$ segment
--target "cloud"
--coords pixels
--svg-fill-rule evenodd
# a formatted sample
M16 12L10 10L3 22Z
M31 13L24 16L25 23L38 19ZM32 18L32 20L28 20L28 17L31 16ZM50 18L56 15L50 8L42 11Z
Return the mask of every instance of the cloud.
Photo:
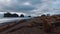
M33 15L33 16L41 15L41 14L48 14L49 13L49 14L56 14L56 12L57 12L57 14L60 13L59 11L60 11L60 0L0 0L0 12L11 12L12 14L13 12L15 13L15 12L19 14L20 13L20 14L23 13L27 15ZM56 10L56 9L59 9L59 10ZM58 11L58 12L57 11ZM53 12L53 13L52 13Z

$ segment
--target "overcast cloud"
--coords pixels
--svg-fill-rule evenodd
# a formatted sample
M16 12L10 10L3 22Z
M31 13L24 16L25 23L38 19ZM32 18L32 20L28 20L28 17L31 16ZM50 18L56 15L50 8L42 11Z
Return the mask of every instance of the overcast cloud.
M4 12L8 12L20 14L22 13L26 15L33 15L34 16L44 14L60 14L60 0L0 0L0 13L3 14Z

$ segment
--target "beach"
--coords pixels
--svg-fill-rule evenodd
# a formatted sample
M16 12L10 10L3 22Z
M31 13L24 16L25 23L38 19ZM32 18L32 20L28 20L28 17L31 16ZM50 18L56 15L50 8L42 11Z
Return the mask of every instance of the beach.
M42 20L40 20L44 18L40 16L39 17L35 17L30 19L24 19L17 21L19 22L15 21L9 23L8 21L9 24L8 24L1 26L0 27L0 33L3 34L59 34L60 32L60 26L58 25L56 25L57 29L56 32L48 33L44 33L42 27ZM55 15L57 16L48 16L50 17L46 16L50 19L47 20L51 20L51 22L55 24L55 22L59 23L58 22L58 20L60 24L60 15ZM56 19L57 21L55 21ZM49 21L48 23L50 23ZM46 19L46 18L45 17L45 19Z

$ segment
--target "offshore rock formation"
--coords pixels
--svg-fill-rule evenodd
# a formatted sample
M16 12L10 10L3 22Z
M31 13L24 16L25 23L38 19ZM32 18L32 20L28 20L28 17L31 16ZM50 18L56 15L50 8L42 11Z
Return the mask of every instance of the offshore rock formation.
M20 17L24 17L23 13L22 15L21 13Z
M22 13L20 16L17 14L16 13L12 14L8 12L6 13L4 13L4 17L25 17L24 13L23 15ZM30 17L32 16L28 16L26 17Z
M4 16L5 17L20 17L16 14L12 14L8 12L9 13L5 13Z

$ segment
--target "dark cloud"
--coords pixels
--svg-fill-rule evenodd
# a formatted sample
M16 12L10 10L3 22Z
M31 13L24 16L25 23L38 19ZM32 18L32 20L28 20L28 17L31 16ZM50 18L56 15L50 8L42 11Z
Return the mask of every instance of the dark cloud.
M35 7L31 6L16 6L12 7L6 7L2 9L9 10L20 11L28 11L36 9Z
M44 14L51 13L51 11L55 12L54 11L53 9L58 7L56 7L58 5L56 4L60 1L54 0L8 0L10 1L6 0L7 1L3 0L0 0L0 11L3 12L1 11L5 12L9 11L10 12L18 12L16 13L22 12L26 14L38 15L41 14L46 13ZM59 5L58 10L60 6L60 5ZM56 6L54 6L55 4ZM57 2L56 3L56 1L57 1Z

